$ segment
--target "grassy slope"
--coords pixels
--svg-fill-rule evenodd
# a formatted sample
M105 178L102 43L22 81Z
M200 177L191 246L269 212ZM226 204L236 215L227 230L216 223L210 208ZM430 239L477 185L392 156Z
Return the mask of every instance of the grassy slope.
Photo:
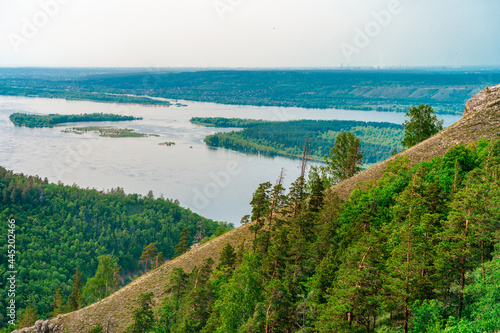
M88 332L90 328L101 322L105 328L109 317L111 323L110 332L122 332L131 322L131 312L133 308L133 303L141 292L153 291L155 295L156 305L165 295L163 288L173 267L182 267L188 272L196 265L200 265L205 258L210 256L217 260L224 245L228 242L237 247L245 239L249 244L253 236L248 229L248 224L229 232L193 250L182 256L167 263L158 269L145 275L103 300L78 311L61 316L52 322L62 323L72 332ZM500 85L491 89L491 94L480 93L467 102L467 109L462 119L431 138L400 154L409 156L413 164L437 156L442 156L448 149L457 144L475 142L483 138L498 138L500 131ZM381 172L387 164L386 160L365 171L335 186L332 190L337 191L342 197L347 198L353 189L366 183L381 178Z

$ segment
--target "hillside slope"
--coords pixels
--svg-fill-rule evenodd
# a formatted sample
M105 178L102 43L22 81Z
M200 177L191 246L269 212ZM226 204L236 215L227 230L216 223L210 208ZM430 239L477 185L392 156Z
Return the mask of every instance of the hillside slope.
M228 242L234 246L238 246L245 240L250 241L252 237L247 224L229 232L201 246L194 249L182 256L145 275L103 300L78 311L60 316L50 322L64 325L70 332L88 332L91 328L100 323L106 328L109 321L109 332L122 332L131 322L131 312L134 306L133 301L135 301L140 293L153 290L157 306L159 301L165 294L163 290L169 274L174 267L182 267L189 272L193 267L202 263L203 259L210 256L217 261L223 246ZM490 89L489 93L482 92L475 96L467 103L463 118L459 121L431 138L400 154L409 156L412 164L438 156L442 156L448 149L457 144L474 142L484 138L498 138L500 133L500 85ZM342 197L347 198L353 189L370 181L380 179L382 170L386 167L388 161L384 161L364 172L335 186L332 190L337 191Z

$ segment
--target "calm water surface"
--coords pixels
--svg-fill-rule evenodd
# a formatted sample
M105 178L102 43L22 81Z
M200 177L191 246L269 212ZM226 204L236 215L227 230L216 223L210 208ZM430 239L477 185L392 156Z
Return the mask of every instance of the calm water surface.
M324 119L379 121L401 123L406 119L402 113L331 110L313 110L297 108L234 106L198 102L182 101L188 107L167 107L126 105L47 99L10 97L0 96L0 165L15 172L46 177L52 182L61 181L65 184L101 189L123 187L127 193L147 194L150 189L156 195L179 200L181 205L209 218L221 221L228 221L238 225L242 216L251 212L249 204L253 192L259 183L276 180L282 167L286 170L286 187L299 175L298 161L279 157L273 158L244 154L223 149L211 149L203 143L204 136L223 130L203 127L189 123L190 117L230 117L271 120ZM112 123L113 126L131 128L139 132L159 135L159 137L133 138L102 138L94 134L79 135L61 132L61 128L32 129L15 127L8 118L13 112L74 114L102 112L143 117L140 121ZM460 116L440 116L447 126L458 120ZM158 144L167 141L175 142L174 146L167 147ZM91 123L92 126L107 125L111 123ZM81 123L77 126L91 125Z

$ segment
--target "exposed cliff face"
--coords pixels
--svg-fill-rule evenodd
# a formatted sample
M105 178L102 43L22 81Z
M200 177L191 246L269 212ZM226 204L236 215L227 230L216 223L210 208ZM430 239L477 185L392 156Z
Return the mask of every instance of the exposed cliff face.
M165 295L164 286L169 277L173 267L182 267L189 272L195 265L200 266L205 258L210 256L217 260L226 242L230 243L235 247L240 245L242 241L252 239L252 235L248 229L248 224L219 237L212 241L194 249L182 256L141 277L105 299L80 310L61 316L56 320L50 322L61 324L71 332L87 332L93 327L100 324L111 332L123 332L131 322L131 314L134 307L134 302L140 293L153 291L157 306ZM431 159L436 156L442 156L455 144L476 142L482 139L500 139L500 85L476 95L467 102L466 110L462 119L425 141L399 154L403 156L408 156L412 164ZM374 180L378 180L392 157L357 175L334 186L331 190L336 192L346 200L354 189Z
M497 111L500 101L500 85L493 87L489 87L475 95L469 100L466 104L464 115L465 116L490 108L497 106Z

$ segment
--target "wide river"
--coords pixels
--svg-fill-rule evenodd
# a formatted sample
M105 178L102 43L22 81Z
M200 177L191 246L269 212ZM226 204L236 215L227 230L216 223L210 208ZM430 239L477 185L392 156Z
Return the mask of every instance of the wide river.
M76 184L83 188L95 188L100 190L121 187L128 193L138 193L146 195L151 189L156 196L180 200L180 205L209 218L239 224L241 217L251 211L249 203L258 184L267 181L275 182L283 167L286 171L286 187L299 176L299 161L280 157L274 158L244 154L224 149L209 148L202 142L205 136L222 130L194 125L188 121L192 116L209 117L228 117L273 120L314 119L332 119L394 122L400 124L406 119L402 113L377 112L246 106L235 106L186 101L180 101L188 107L167 107L113 104L51 99L8 97L0 96L0 165L15 172L46 177L52 182L60 181L68 185ZM45 128L33 129L16 127L9 121L9 115L15 112L50 114L111 113L144 118L137 121L112 123L113 126L132 128L141 133L156 134L160 137L128 138L103 138L93 134L80 135L61 132L61 128ZM458 120L461 116L440 116L447 126ZM174 146L163 146L158 144L167 141L175 142ZM110 123L92 123L93 127ZM78 127L91 124L81 122Z

